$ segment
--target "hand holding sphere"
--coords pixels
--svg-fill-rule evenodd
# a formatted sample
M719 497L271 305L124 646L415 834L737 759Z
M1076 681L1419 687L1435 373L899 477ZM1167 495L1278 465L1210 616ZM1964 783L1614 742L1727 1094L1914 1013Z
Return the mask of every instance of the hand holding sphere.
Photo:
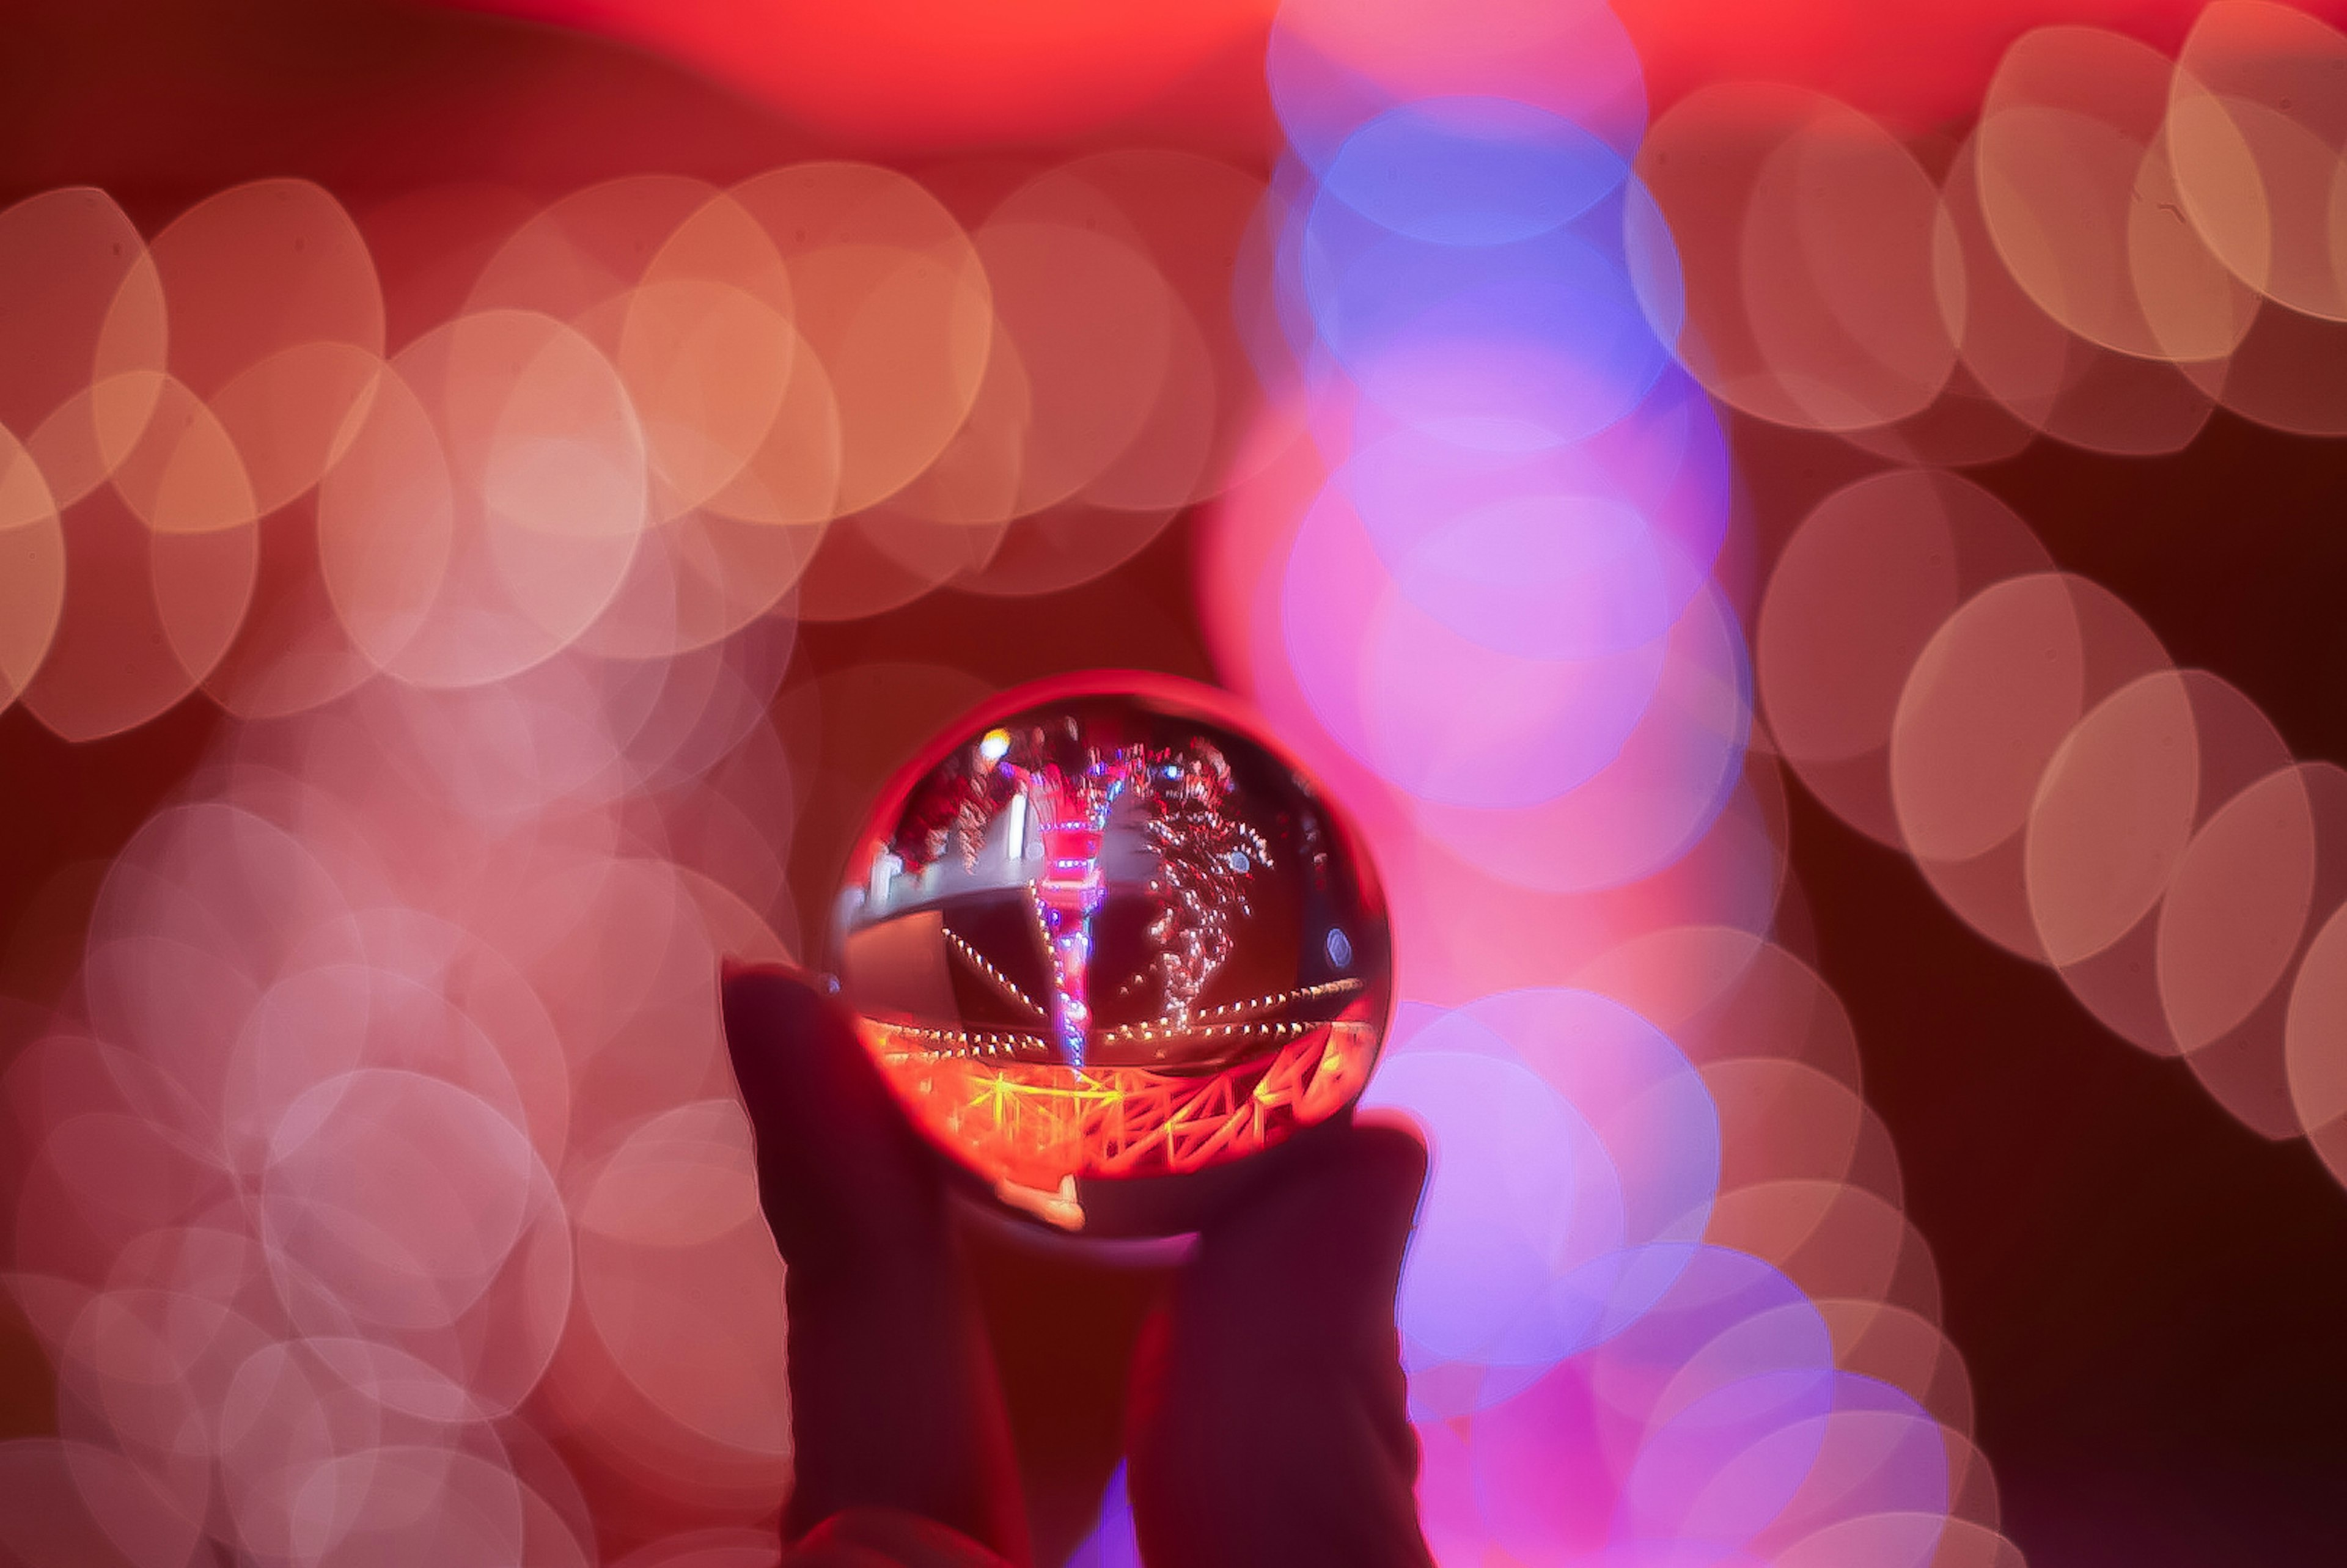
M1425 1171L1424 1147L1408 1132L1351 1122L1389 1005L1383 907L1348 831L1305 780L1213 695L1155 682L1015 696L975 716L887 797L841 904L843 992L780 968L734 969L725 982L726 1036L756 1133L762 1200L785 1262L797 1482L784 1523L810 1562L959 1563L969 1541L1014 1563L1029 1554L1002 1398L964 1255L975 1238L964 1217L988 1208L1040 1234L1195 1237L1133 1359L1125 1440L1136 1532L1151 1567L1426 1563L1410 1491L1417 1466L1391 1315L1395 1284Z

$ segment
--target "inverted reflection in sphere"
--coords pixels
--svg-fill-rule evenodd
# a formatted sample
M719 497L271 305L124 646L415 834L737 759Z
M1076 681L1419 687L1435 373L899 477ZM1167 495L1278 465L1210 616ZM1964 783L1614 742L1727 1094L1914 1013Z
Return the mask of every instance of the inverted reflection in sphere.
M1011 1204L1067 1228L1139 1235L1184 1229L1232 1179L1227 1168L1348 1106L1366 1082L1388 1018L1390 948L1382 897L1355 835L1305 773L1258 736L1233 701L1209 689L1155 676L1107 672L1025 688L959 722L887 793L853 856L838 907L838 963L866 1044L918 1126Z

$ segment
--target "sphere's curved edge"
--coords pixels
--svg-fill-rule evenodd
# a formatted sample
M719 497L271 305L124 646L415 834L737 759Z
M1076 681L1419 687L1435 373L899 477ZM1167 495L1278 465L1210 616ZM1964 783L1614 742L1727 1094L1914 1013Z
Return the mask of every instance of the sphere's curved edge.
M1348 1111L1366 1086L1392 1011L1391 937L1384 893L1358 827L1245 702L1226 691L1151 671L1092 669L1006 690L963 713L890 779L854 848L829 928L831 956L867 1048L922 1132L1023 1221L1094 1238L1173 1235L1245 1184L1238 1170Z

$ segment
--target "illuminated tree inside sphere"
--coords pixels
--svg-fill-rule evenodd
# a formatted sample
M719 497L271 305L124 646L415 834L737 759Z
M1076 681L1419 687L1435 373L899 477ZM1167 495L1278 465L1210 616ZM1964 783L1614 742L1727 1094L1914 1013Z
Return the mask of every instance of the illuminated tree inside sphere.
M865 1042L918 1127L1016 1207L1065 1228L1112 1235L1164 1234L1188 1227L1203 1202L1236 1181L1232 1167L1349 1106L1368 1080L1389 1012L1391 949L1383 898L1356 834L1313 781L1223 692L1163 677L1116 671L1059 681L1005 694L958 723L888 789L850 861L837 911L836 961Z

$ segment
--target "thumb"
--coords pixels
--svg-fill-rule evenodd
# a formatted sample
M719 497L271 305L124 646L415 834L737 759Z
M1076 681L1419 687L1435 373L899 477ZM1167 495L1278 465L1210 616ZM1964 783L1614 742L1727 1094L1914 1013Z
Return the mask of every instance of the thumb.
M1287 1568L1323 1563L1364 1568L1420 1568L1431 1563L1415 1516L1416 1440L1409 1423L1393 1312L1399 1275L1428 1167L1424 1143L1401 1128L1346 1123L1317 1129L1279 1153L1263 1184L1206 1229L1137 1366L1129 1477L1137 1534L1152 1568Z

